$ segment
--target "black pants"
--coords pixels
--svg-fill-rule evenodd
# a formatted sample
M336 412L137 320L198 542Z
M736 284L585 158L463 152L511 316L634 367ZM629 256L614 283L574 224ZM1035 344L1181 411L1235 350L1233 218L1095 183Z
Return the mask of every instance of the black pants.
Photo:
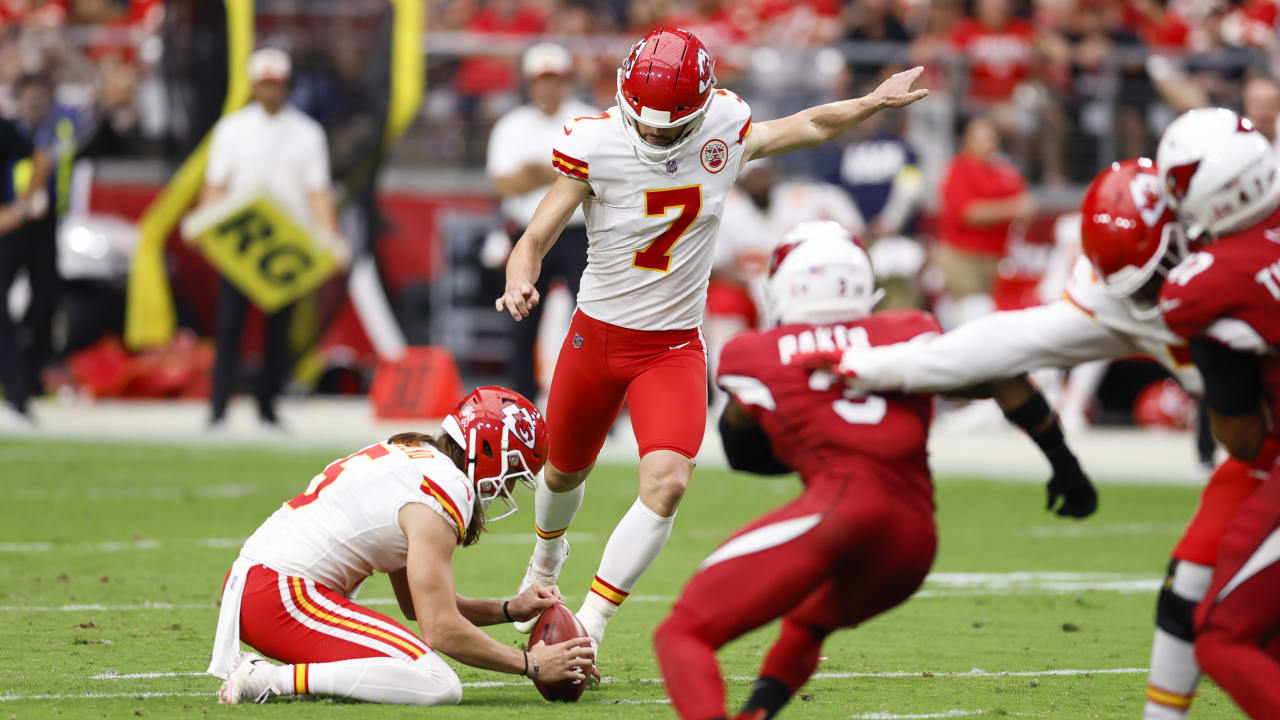
M25 412L30 396L40 390L39 373L52 356L51 326L60 288L60 281L57 271L56 220L50 216L24 225L0 238L0 310L0 379L8 402L20 412ZM7 296L16 276L21 269L26 270L31 290L30 304L21 320L15 324L8 310Z
M216 349L212 387L212 417L216 422L224 417L229 399L236 387L239 374L241 338L244 320L249 304L247 298L226 279L221 278L216 333ZM290 362L288 343L288 331L293 305L289 305L265 318L266 326L262 362L257 381L256 396L260 417L267 421L276 422L275 401L281 390Z
M576 301L582 275L587 265L587 237L585 228L580 226L566 227L555 244L543 259L540 276L535 286L541 301L545 301L549 286L555 279L562 279L567 283L569 291ZM543 308L541 303L522 321L516 324L514 365L513 372L514 389L535 402L539 390L535 369L535 347Z

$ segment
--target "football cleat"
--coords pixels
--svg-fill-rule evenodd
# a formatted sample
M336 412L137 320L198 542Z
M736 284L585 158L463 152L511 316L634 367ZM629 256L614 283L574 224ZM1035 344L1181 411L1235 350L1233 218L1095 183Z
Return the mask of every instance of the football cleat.
M218 690L218 704L235 704L247 702L262 703L279 694L272 685L272 671L276 666L257 654L249 652L243 652L238 656L236 665Z
M550 587L556 585L560 573L570 553L570 546L567 537L561 536L558 546L560 550L560 556L556 559L553 572L549 573L541 573L535 570L532 557L526 569L526 573L519 586L516 595L521 594L529 587L535 584L544 587ZM540 613L527 620L515 622L513 627L522 634L530 634L541 614Z

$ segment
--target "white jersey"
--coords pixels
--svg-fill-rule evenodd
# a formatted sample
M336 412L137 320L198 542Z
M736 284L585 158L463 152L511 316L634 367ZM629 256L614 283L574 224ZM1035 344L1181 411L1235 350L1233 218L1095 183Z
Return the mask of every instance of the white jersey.
M737 178L751 125L750 107L730 90L716 90L705 119L686 149L665 165L642 162L626 136L623 115L616 106L597 116L579 118L566 125L553 150L552 165L561 173L588 183L592 193L583 203L589 244L587 265L577 298L580 310L594 319L630 329L647 330L691 329L701 326L717 236L727 193Z
M283 574L308 579L351 597L359 586L373 572L392 572L405 568L408 542L398 522L399 510L408 503L423 503L449 521L461 543L473 511L474 493L467 477L444 455L431 446L404 446L378 443L332 463L314 477L304 493L283 504L246 541L240 555Z
M905 343L846 351L841 367L857 374L850 384L865 391L940 392L1013 376L1036 369L1051 367L1066 368L1090 361L1138 355L1150 356L1170 370L1188 393L1198 396L1203 393L1203 380L1193 364L1184 341L1171 332L1160 317L1140 321L1130 313L1126 304L1104 293L1087 259L1079 260L1074 270L1064 300L1023 310L992 313L972 320L946 333L921 336Z

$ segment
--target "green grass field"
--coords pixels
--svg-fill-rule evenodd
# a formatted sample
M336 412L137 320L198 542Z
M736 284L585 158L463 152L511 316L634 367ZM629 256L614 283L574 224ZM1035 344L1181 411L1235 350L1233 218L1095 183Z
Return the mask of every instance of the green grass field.
M467 688L462 707L430 710L319 701L277 700L263 706L217 707L217 680L205 675L220 583L243 538L328 461L351 448L318 451L0 441L0 718L105 717L420 717L424 712L457 718L670 717L648 638L699 561L735 528L798 492L797 480L766 480L709 469L697 471L670 544L618 614L601 649L600 669L609 680L572 708L547 704L522 679L456 666L464 683L504 681L510 684ZM1154 607L1153 589L1198 494L1195 488L1104 485L1098 515L1084 523L1062 521L1043 511L1041 485L944 477L938 487L940 552L922 596L858 629L834 635L816 677L783 715L794 718L1020 716L1069 719L1138 717L1143 698ZM574 551L560 584L575 610L612 526L635 498L634 468L600 467L589 483L584 509L571 533ZM523 572L531 544L532 498L524 494L521 514L495 525L478 546L460 552L454 561L460 593L494 597L510 594ZM776 628L767 626L721 652L733 709L740 703ZM1193 718L1241 718L1221 691L1205 683ZM380 577L367 582L360 599L397 618L388 581ZM502 625L492 631L503 642L520 643L525 637Z

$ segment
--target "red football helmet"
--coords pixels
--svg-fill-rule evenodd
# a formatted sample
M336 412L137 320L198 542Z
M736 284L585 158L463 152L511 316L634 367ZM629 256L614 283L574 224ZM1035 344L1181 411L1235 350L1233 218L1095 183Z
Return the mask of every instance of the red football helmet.
M1188 253L1187 241L1167 204L1154 163L1145 157L1113 163L1095 178L1087 189L1081 206L1082 248L1110 296L1132 300L1136 310L1141 316L1158 312L1154 306L1163 277Z
M510 491L513 481L518 480L532 490L535 486L534 478L546 462L548 441L544 420L535 406L521 394L503 387L483 386L471 392L444 418L442 429L466 451L467 459L465 470L487 515L490 503L499 496L507 506L506 512L487 520L499 520L512 514L518 509Z
M654 30L633 45L617 74L617 100L624 128L624 135L631 143L642 161L658 164L667 162L689 143L704 120L715 93L714 61L701 41L691 33L682 29L664 29ZM640 136L636 123L658 128L684 127L682 134L668 146L651 145Z

